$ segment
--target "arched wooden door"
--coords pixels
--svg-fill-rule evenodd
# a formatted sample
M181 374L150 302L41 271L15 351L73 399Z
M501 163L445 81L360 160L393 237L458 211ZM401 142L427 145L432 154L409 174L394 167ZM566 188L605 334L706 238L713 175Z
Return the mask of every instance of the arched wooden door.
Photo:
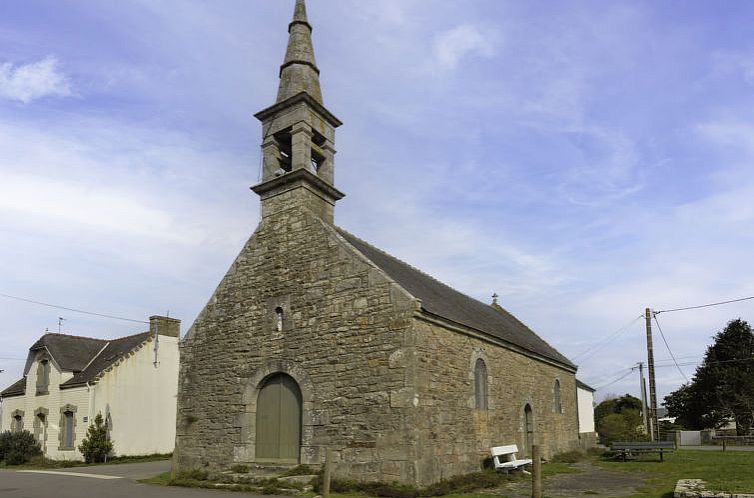
M524 419L525 441L524 440L525 448L525 455L530 457L532 454L532 448L534 440L534 425L532 407L527 403L524 408Z
M264 383L258 395L256 418L256 461L261 461L283 463L298 463L301 434L302 406L302 399L300 390L295 380L286 374L277 374L268 378Z

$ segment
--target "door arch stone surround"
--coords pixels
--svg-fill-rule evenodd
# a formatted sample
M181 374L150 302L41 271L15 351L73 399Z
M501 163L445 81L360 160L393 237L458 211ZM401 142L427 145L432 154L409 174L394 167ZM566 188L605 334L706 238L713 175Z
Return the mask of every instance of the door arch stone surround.
M301 436L299 460L301 464L320 464L319 449L313 445L315 421L313 400L314 394L314 386L305 370L295 362L288 360L271 360L253 372L246 382L246 386L242 395L243 412L240 418L240 444L234 448L234 462L254 462L256 458L256 424L257 404L259 393L267 378L274 375L281 374L287 375L297 382L302 397Z

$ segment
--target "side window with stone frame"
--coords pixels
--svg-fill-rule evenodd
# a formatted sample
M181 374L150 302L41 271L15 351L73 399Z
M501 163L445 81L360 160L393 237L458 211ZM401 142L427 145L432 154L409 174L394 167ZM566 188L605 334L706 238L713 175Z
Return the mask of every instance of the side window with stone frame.
M475 409L480 410L488 410L488 396L487 373L486 365L483 359L480 358L476 360L474 371L475 403Z
M554 384L553 395L553 404L554 412L559 414L562 413L562 402L561 385L559 379L556 379Z
M23 429L23 416L17 414L13 416L13 428L12 432L21 432Z
M76 415L77 407L72 405L67 404L60 409L61 416L60 423L59 439L60 445L59 450L75 450L75 437Z

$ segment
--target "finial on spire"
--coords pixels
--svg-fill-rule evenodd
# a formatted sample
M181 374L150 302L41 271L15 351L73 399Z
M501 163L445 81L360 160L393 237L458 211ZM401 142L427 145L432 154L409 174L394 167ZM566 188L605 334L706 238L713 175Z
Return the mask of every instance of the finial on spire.
M296 0L293 19L289 26L289 40L284 62L280 69L280 83L278 93L277 102L281 102L304 91L321 104L322 98L319 80L319 69L317 68L311 36L312 28L308 21L305 0Z
M305 0L296 0L295 8L294 12L293 23L300 22L306 23L308 25L308 21L306 9Z
M493 293L492 298L492 304L494 305L498 305L498 297L499 297L497 293Z

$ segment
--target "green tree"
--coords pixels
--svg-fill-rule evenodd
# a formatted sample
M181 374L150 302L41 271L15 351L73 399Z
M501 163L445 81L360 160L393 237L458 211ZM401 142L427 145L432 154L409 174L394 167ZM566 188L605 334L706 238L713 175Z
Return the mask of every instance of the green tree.
M669 415L677 417L684 426L696 429L719 428L731 418L736 421L738 435L748 434L754 424L754 335L748 323L738 318L728 323L725 329L715 335L713 344L707 348L703 362L697 369L690 383L683 386L666 396L665 403Z
M595 423L597 431L607 443L622 440L634 441L646 439L641 414L642 403L637 397L626 394L618 398L605 399L595 407Z
M103 462L113 449L113 441L110 440L107 433L107 428L103 421L102 413L98 413L95 418L93 423L88 427L86 436L78 447L79 450L83 455L87 463L98 462Z

